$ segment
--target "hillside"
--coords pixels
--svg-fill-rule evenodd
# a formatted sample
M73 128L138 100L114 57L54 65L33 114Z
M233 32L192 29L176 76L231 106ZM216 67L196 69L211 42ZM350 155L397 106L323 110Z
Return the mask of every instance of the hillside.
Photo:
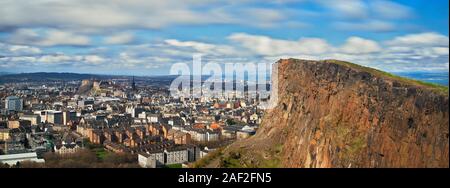
M44 82L53 81L67 81L78 80L96 78L101 78L106 77L108 76L104 76L89 74L65 73L42 72L37 72L35 73L28 73L10 74L6 74L0 75L0 83L7 83L24 82L35 81L33 82L40 81Z
M248 139L239 141L218 152L213 159L209 158L206 166L211 167L304 167L308 168L359 167L449 167L449 133L448 88L399 77L373 69L335 60L317 61L288 59L278 61L279 75L279 101L277 107L266 111L262 124L256 135Z

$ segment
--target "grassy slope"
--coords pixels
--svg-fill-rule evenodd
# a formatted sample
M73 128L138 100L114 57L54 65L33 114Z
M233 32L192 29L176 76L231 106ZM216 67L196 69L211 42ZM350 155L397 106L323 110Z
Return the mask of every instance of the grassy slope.
M448 95L448 87L437 84L425 82L417 80L402 77L389 73L375 69L363 66L348 62L336 60L325 60L321 62L330 63L332 63L352 68L373 74L375 76L392 79L408 85L420 86L429 89L438 93Z

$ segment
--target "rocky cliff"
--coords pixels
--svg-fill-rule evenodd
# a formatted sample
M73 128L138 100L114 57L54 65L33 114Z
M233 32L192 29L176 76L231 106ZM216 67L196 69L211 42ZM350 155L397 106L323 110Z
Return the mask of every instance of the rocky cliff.
M91 80L84 79L86 80L83 80L81 85L78 89L77 94L82 95L86 95L90 93L93 88L93 83L95 83Z
M276 108L266 111L261 127L255 136L235 143L221 151L221 158L216 160L214 166L225 167L352 167L449 167L449 117L448 88L440 87L394 76L383 72L349 63L336 60L312 61L288 59L278 61L279 95L279 101Z

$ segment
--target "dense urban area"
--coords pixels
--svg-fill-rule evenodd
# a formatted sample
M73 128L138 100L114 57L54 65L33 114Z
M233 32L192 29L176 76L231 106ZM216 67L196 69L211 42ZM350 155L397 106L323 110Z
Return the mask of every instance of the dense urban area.
M246 138L255 134L262 117L262 111L258 109L255 100L239 100L231 96L220 98L174 98L169 95L169 82L156 79L149 80L142 77L130 77L116 78L93 78L74 80L31 80L0 83L0 125L0 167L7 167L124 167L171 168L192 167L192 164L215 150L223 147L238 139Z

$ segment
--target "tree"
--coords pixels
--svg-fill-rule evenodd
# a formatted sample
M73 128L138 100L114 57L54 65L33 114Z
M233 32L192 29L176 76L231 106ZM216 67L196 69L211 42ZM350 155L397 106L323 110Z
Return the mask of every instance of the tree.
M227 119L226 122L227 125L233 125L237 123L232 119Z
M0 163L0 168L10 168L10 166L6 163Z

